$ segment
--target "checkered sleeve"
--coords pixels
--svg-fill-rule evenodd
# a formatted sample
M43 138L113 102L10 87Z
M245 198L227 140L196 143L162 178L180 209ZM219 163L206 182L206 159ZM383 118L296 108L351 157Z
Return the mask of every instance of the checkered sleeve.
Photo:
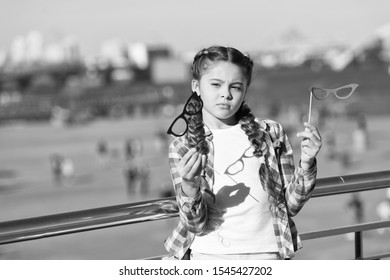
M289 216L296 216L303 206L310 198L315 185L317 173L317 166L316 162L310 170L304 170L301 166L295 167L292 147L287 135L280 124L275 122L273 126L276 141L274 143L275 153L277 154L279 169L281 176L282 183L284 190L286 203Z
M185 226L189 232L196 234L194 235L200 234L205 226L207 218L207 210L206 203L203 197L202 191L199 191L195 197L189 197L183 192L182 187L182 179L178 172L177 166L181 159L188 150L182 142L178 140L173 141L169 148L169 163L171 176L176 195L176 198L179 210L179 215L180 219Z

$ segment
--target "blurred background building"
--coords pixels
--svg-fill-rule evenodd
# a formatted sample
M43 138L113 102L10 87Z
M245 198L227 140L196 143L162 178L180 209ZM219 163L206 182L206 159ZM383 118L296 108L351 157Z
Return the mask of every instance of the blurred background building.
M106 40L101 45L99 55L80 55L80 46L77 40L71 36L66 36L55 41L48 42L39 31L32 31L25 35L19 35L15 37L8 49L0 51L0 99L1 103L0 122L18 119L32 120L49 118L51 110L54 106L72 106L85 107L92 112L92 118L108 114L111 106L124 105L131 105L126 103L126 97L135 96L142 102L164 102L164 96L158 94L154 97L144 97L149 94L151 96L163 85L170 85L174 87L185 88L190 78L190 61L187 57L192 57L193 53L178 53L170 45L158 44L152 45L140 42L131 43L123 39L117 38ZM293 75L312 76L321 75L327 78L333 72L342 77L342 73L351 73L353 69L359 72L364 71L378 72L389 76L390 52L390 37L389 24L372 31L372 38L358 46L351 47L347 45L333 44L321 45L309 44L306 39L294 29L282 36L279 43L266 49L251 52L260 74L266 76L279 70ZM175 92L175 98L169 102L179 103L184 100L185 93ZM25 109L17 109L27 107L30 114L26 114ZM271 89L277 91L277 83ZM358 81L364 85L360 76ZM128 108L129 113L135 110ZM90 104L95 102L96 106Z

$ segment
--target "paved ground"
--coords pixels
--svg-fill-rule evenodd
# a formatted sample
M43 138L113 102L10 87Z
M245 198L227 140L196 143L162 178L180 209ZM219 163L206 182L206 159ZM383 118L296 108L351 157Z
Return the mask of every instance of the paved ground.
M158 149L155 134L167 127L169 120L148 118L146 119L128 119L112 121L97 121L85 126L66 128L55 127L45 124L16 124L0 127L0 220L3 221L119 204L159 197L162 182L170 182L165 150ZM16 244L0 246L0 259L133 259L149 257L166 253L161 245L175 224L174 219L114 228ZM325 177L390 169L390 130L389 125L390 117L369 117L368 121L370 148L365 153L353 156L350 164L347 168L338 161L330 160L326 157L327 148L325 144L319 158L319 177ZM150 166L152 172L150 193L145 197L139 194L129 197L126 192L121 155L117 156L108 168L100 168L96 165L95 150L97 141L102 138L107 141L114 155L122 152L125 140L132 137L138 137L144 140L147 147L143 158ZM311 199L295 220L300 232L304 232L349 224L353 222L352 214L345 207L349 195ZM297 259L341 259L354 257L353 242L347 240L345 236L333 237L304 242L304 249L298 252ZM75 186L61 187L54 185L50 173L49 154L59 152L73 159L76 169ZM380 235L375 231L366 233L364 253L390 251L389 234ZM377 220L375 205L383 199L384 190L360 193L364 203L365 221Z

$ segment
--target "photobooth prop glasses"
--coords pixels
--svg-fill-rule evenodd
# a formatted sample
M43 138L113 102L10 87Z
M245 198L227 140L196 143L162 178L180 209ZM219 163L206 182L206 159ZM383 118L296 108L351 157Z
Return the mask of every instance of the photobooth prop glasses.
M310 102L308 119L308 123L312 122L311 121L312 102L312 98L313 96L318 100L322 100L326 99L332 92L334 94L336 98L341 99L346 99L350 97L354 92L358 86L358 84L349 84L333 89L327 89L319 87L311 87L310 90Z
M194 92L192 94L185 104L182 113L177 117L174 120L170 126L167 131L168 134L173 135L177 137L183 136L188 130L188 121L185 115L194 115L201 111L203 107L203 102L197 94L198 93ZM200 105L197 106L194 102L198 102Z

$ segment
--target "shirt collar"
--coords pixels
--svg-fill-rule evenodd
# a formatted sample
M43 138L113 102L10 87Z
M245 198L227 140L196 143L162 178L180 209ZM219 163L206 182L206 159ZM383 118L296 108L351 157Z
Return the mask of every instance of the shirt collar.
M208 140L212 140L213 139L213 135L212 132L209 127L205 124L204 123L205 136ZM265 122L260 120L256 118L256 120L259 124L260 125L260 129L266 132L267 130L267 126Z

